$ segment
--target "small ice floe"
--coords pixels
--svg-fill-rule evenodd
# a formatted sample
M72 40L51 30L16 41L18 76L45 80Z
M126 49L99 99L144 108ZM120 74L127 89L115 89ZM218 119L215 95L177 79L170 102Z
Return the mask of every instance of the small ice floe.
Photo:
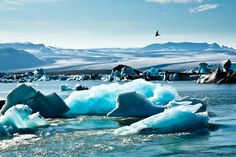
M41 76L38 80L39 81L50 81L50 79L48 75L45 74Z
M69 91L73 89L67 84L63 84L61 85L60 86L60 90L63 91Z
M49 125L47 121L37 112L32 114L32 109L31 109L26 105L17 105L8 109L4 114L0 116L0 135L3 135L12 134L18 131L23 130L33 130L37 128L47 126Z
M206 128L208 123L208 116L207 111L202 112L198 112L203 105L200 103L193 105L183 105L165 109L165 111L142 120L132 124L129 126L122 127L115 130L114 133L116 135L126 135L138 133L143 130L149 129L153 129L158 133L170 133L189 132L199 130Z

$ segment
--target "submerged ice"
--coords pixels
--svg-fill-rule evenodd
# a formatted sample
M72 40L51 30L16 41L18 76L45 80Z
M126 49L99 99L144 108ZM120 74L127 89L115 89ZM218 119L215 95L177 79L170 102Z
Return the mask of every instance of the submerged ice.
M116 101L119 94L124 93L130 92L134 91L142 95L146 98L150 100L151 103L165 105L170 101L179 97L177 91L173 88L166 86L162 86L159 84L148 82L142 79L138 79L131 82L126 83L122 84L117 83L105 84L93 87L88 90L84 91L76 91L71 94L65 101L70 110L67 115L81 114L96 115L105 115L111 111L116 108ZM131 97L130 101L133 101L133 103L138 103L138 99L132 99ZM132 111L135 112L137 111Z

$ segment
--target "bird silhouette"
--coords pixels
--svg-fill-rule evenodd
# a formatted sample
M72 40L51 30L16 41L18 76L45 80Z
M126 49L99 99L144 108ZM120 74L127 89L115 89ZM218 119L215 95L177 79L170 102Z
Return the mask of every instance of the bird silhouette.
M160 36L159 31L158 33L158 29L155 36L157 36L155 37Z

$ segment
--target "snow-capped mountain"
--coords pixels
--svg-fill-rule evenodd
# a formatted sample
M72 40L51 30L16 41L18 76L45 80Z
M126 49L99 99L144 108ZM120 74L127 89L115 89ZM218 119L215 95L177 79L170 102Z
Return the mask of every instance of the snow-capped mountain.
M23 43L0 43L0 48L12 48L18 50L23 50L28 52L38 57L39 58L48 58L46 57L54 54L53 50L52 50L48 47L43 44L34 44L29 42L25 42Z
M124 64L138 68L143 68L153 66L160 68L169 69L188 69L197 66L201 62L206 62L215 65L220 64L222 60L231 59L234 63L236 60L236 50L232 48L225 46L220 46L219 44L215 43L210 44L206 43L201 43L183 42L179 43L170 42L161 44L158 43L149 45L142 48L109 48L87 49L66 49L48 46L43 45L45 44L21 43L0 43L0 48L13 48L19 50L23 50L28 52L46 61L46 64L42 67L52 71L57 70L74 70L97 69L110 69L118 64Z
M167 42L169 43L157 44L159 43L152 44L140 49L139 51L210 51L227 50L225 49L229 50L231 49L225 46L222 46L222 47L216 43L209 44L207 43L202 43L184 42L177 43L171 42Z

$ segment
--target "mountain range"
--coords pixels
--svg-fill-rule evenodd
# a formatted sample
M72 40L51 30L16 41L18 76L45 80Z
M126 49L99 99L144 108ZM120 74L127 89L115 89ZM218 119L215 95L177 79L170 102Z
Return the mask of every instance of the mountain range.
M138 68L143 68L153 66L166 69L188 69L196 66L201 62L206 62L213 65L219 65L223 60L230 59L236 62L236 50L226 46L221 46L216 43L208 44L210 43L204 43L182 42L178 43L170 42L161 44L159 43L151 44L141 48L109 48L87 49L66 49L49 46L42 44L35 44L28 42L24 43L0 43L0 59L1 63L0 68L1 71L8 71L31 70L39 66L51 71L79 70L94 69L110 69L118 64L126 64Z
M44 65L46 62L34 56L34 55L27 52L23 50L18 50L11 48L0 48L0 69L1 71L12 70L19 70L25 68L31 68L39 66Z

